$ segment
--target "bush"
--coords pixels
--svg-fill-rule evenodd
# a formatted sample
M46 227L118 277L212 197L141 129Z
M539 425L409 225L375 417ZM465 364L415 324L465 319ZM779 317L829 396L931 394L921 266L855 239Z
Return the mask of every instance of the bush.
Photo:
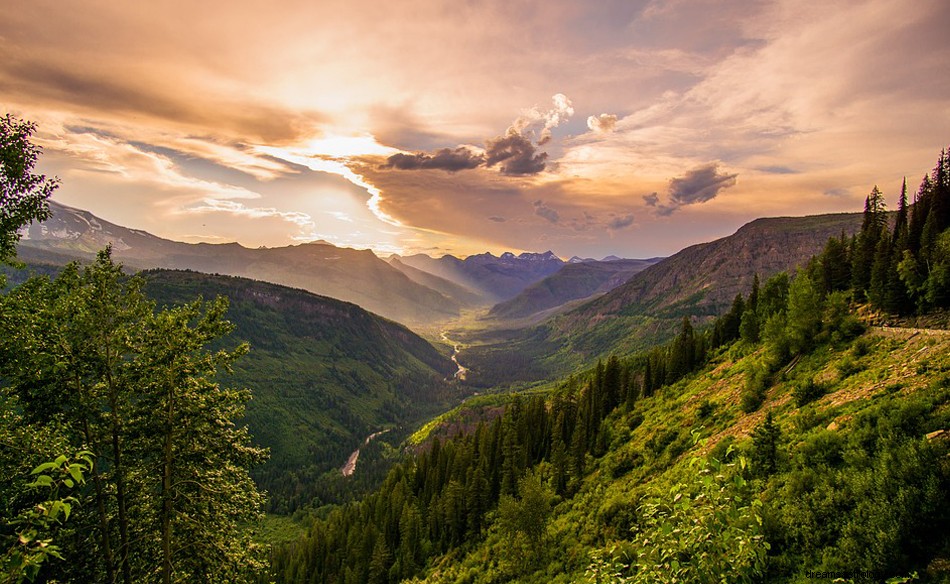
M714 413L717 404L710 402L707 398L699 404L697 411L697 415L698 419L703 420L708 419Z
M840 379L845 379L866 369L865 365L855 360L850 356L846 356L838 363L837 368Z
M761 406L765 399L767 389L770 384L770 377L767 369L763 364L759 364L746 372L746 387L741 396L741 407L744 413L750 413L756 411Z
M793 391L793 396L796 404L799 408L809 403L818 399L825 394L826 391L824 387L816 383L811 377L795 384Z

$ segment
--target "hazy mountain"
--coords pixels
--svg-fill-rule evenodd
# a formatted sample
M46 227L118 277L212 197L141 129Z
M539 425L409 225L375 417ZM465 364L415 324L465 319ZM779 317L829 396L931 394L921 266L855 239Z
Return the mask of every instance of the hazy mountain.
M443 381L456 370L452 361L406 327L379 317L353 304L278 285L241 278L187 272L158 270L143 273L147 280L146 293L163 305L187 302L199 294L209 299L221 294L231 299L227 318L237 325L228 342L249 341L252 351L237 362L230 383L252 389L254 398L248 404L246 419L256 442L271 449L271 458L258 473L259 484L269 492L272 504L291 507L310 502L315 487L314 481L327 471L338 469L367 435L386 425L404 425L441 411L457 391Z
M635 274L658 262L660 258L646 259L587 261L569 263L557 272L523 290L518 296L493 306L488 315L495 318L515 319L525 317L562 306L569 302L607 292L623 284Z
M452 281L403 263L398 256L393 256L388 260L389 264L404 274L411 280L436 291L464 306L477 306L487 304L481 295L469 288L459 285Z
M440 277L476 292L488 303L495 303L512 298L532 284L560 270L566 263L549 251L544 253L523 253L519 255L507 252L497 257L490 253L486 253L469 256L463 260L449 255L437 259L421 254L396 258L404 264Z
M111 242L116 259L132 267L184 269L246 277L305 289L311 292L353 302L372 312L406 323L425 323L458 316L459 302L413 280L367 250L340 248L324 242L285 247L250 249L237 244L189 244L163 239L142 231L118 226L98 218L90 213L51 202L52 218L45 222L30 226L25 233L20 247L48 250L86 259Z

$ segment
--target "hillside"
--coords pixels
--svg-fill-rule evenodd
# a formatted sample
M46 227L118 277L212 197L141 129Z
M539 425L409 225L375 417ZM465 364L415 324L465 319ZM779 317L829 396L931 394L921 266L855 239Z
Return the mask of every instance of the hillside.
M457 390L443 381L456 370L451 361L405 327L369 313L355 305L277 285L235 277L212 276L191 272L157 270L144 272L147 293L161 305L184 303L199 294L208 299L222 294L231 300L227 318L237 325L228 342L249 341L252 351L238 362L228 382L250 388L254 396L247 409L246 421L256 442L271 449L271 459L255 474L260 486L269 492L271 508L290 510L320 495L318 480L324 473L338 470L366 436L382 428L407 425L434 414L451 402Z
M490 310L488 316L497 319L518 319L562 306L572 301L587 298L593 295L606 293L625 283L635 274L660 261L663 258L645 259L621 259L609 261L589 261L570 263L557 272L530 286L513 298L495 305Z
M862 218L860 212L800 217L786 217L757 219L743 226L732 235L710 242L688 247L643 271L610 293L574 311L565 317L563 323L569 327L575 322L598 321L614 316L649 312L653 314L675 313L680 316L683 312L717 314L729 306L736 294L749 290L755 273L763 280L780 271L791 271L821 251L828 239L843 234L851 235L860 229Z
M98 218L88 212L50 202L53 218L25 229L20 245L25 255L30 248L60 253L75 258L88 259L111 242L114 257L128 266L142 269L153 268L183 269L245 277L304 289L314 293L356 303L367 310L401 322L412 323L429 323L454 317L459 314L459 303L432 289L415 282L367 250L340 248L324 242L285 247L250 249L237 244L190 244L166 240L138 230L121 227Z
M613 582L810 582L814 572L872 573L876 581L917 573L922 582L945 582L950 576L950 540L943 526L950 513L950 469L945 462L950 449L950 332L918 330L875 330L850 342L824 344L780 369L766 385L765 402L755 410L743 411L741 397L765 357L766 348L736 344L714 355L705 367L668 386L620 405L590 430L561 418L610 385L609 369L589 372L576 381L549 386L545 400L514 398L502 418L479 397L471 411L489 411L493 421L462 437L435 444L412 466L390 475L383 489L346 515L348 529L376 530L356 517L378 517L380 541L390 542L382 527L392 506L390 492L406 498L401 516L436 514L444 523L422 528L417 540L423 555L408 568L418 582L435 583L516 581L526 583ZM334 546L343 544L335 530L343 516L315 524L309 536L294 544L292 557L279 549L274 564L279 582L301 582L306 575L335 573ZM487 508L469 501L453 508L454 492L478 492L479 476L488 477L484 487L499 498ZM425 484L429 503L412 497L413 477L441 464L451 471L440 480L428 475ZM503 476L513 461L523 477L509 494L492 483L493 476ZM403 539L387 565L405 575L408 565L394 562L415 552ZM471 417L464 406L442 423L450 428ZM577 457L577 432L594 437L583 457ZM344 566L369 566L370 552L345 559ZM309 570L296 577L292 567L306 563ZM458 544L452 539L455 528L467 534ZM490 449L494 442L506 445L500 456ZM496 475L481 470L501 467Z
M762 281L775 273L794 270L822 250L829 238L854 233L861 228L862 214L851 213L813 216L758 219L743 226L734 235L689 247L633 275L626 283L591 301L555 317L536 327L520 331L510 331L501 341L496 331L487 336L475 332L463 339L470 347L463 356L464 363L472 369L471 380L482 385L535 380L563 373L605 354L629 354L672 337L683 316L688 315L701 325L727 308L737 294L750 288L756 273Z

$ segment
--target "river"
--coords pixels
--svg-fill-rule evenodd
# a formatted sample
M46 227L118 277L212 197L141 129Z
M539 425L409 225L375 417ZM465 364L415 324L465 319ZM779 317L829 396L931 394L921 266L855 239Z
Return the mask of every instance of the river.
M356 464L360 454L360 449L356 449L349 457L347 461L341 469L343 476L350 476L355 472ZM389 429L374 432L364 439L362 447L366 446L376 437L389 431Z
M441 336L442 340L453 345L453 352L451 359L457 367L457 370L454 375L454 379L461 381L465 380L468 369L464 367L459 363L458 358L461 348L460 344L450 339L445 331L441 331Z

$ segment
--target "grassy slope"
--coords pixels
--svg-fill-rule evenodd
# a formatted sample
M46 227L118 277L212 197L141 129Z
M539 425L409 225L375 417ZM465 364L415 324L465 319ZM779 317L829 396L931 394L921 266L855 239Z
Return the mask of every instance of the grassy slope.
M784 472L763 488L774 497L790 481L797 461L807 456L816 443L846 443L857 420L906 410L918 413L910 420L920 441L925 434L950 427L950 331L921 332L910 329L877 329L845 347L822 347L780 373L763 406L753 413L743 413L738 405L748 370L761 359L761 351L746 355L737 345L719 356L704 370L661 390L653 397L640 400L633 412L616 411L608 420L612 438L607 454L591 462L593 469L575 496L557 503L550 518L544 559L532 567L513 561L506 541L493 528L485 540L463 550L456 550L430 568L426 582L488 582L490 578L523 582L582 582L592 552L629 537L630 516L635 518L639 501L646 492L667 492L671 483L691 480L687 460L695 455L723 455L725 445L734 442L745 452L750 448L749 435L771 410L783 433ZM810 377L826 387L827 393L818 400L799 409L791 398L792 386ZM793 570L819 569L817 558L801 558ZM778 581L809 581L803 577L784 575ZM950 578L950 573L932 575L933 581ZM694 444L693 432L705 440Z

